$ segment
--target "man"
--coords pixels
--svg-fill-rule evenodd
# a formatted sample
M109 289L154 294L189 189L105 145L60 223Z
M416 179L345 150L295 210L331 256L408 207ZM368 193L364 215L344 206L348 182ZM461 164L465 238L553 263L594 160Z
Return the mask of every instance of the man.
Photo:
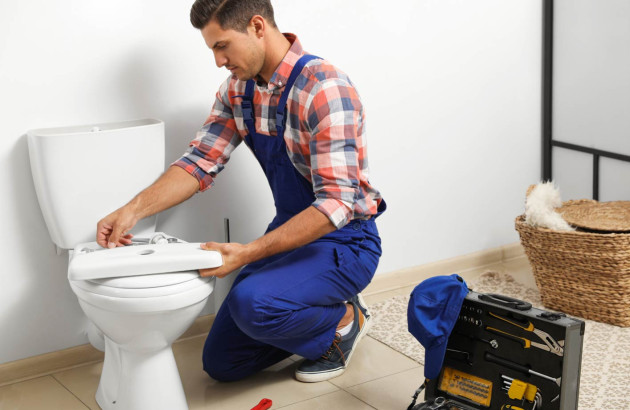
M212 378L225 381L238 380L295 354L306 357L296 371L297 379L308 383L326 380L344 373L358 342L367 331L371 318L360 294L372 279L381 254L380 239L373 219L386 208L379 192L369 184L363 108L356 91L347 76L324 60L305 54L296 36L278 31L270 0L197 0L192 7L191 20L213 52L217 67L226 67L232 74L220 88L210 115L183 157L174 163L158 180L123 207L101 220L97 227L97 241L104 247L124 246L131 242L129 231L138 220L171 207L210 187L238 144L244 142L251 149L264 171L273 193L277 214L262 237L248 244L207 242L202 248L221 252L224 264L220 268L200 270L201 276L222 277L244 266L216 317L205 344L203 356L204 368Z

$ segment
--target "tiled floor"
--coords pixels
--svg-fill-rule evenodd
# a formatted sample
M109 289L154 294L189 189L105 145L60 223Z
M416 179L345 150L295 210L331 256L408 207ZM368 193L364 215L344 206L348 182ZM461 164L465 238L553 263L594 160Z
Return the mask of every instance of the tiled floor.
M242 381L233 383L220 383L211 379L202 371L200 357L205 335L179 341L174 344L174 351L190 409L250 410L264 397L273 400L272 409L299 410L335 409L354 410L373 409L390 410L407 408L411 396L422 380L423 370L419 364L370 337L366 337L358 347L351 365L344 375L326 382L307 384L296 381L292 375L300 358L295 356L275 365L259 374ZM0 388L0 410L17 409L21 410L58 409L68 410L79 409L99 409L94 398L98 383L102 363L97 363L6 386ZM506 271L518 280L531 285L535 284L525 257L518 257L504 263L487 266L483 268L459 272L465 279L469 280L488 270ZM384 292L366 292L368 305L400 294L408 294L414 286L402 286L397 289Z

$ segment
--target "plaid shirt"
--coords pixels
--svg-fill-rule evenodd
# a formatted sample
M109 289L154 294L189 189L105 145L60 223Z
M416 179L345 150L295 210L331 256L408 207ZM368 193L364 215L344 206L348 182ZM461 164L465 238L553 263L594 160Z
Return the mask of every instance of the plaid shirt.
M291 89L287 104L287 121L284 137L288 156L296 168L313 186L315 200L312 205L327 216L336 227L340 228L356 217L364 219L375 214L382 195L368 183L367 145L364 132L365 114L358 94L347 75L324 60L315 59L308 63ZM239 98L234 101L231 97L244 94L246 82L231 76L221 86L211 113L184 155L172 165L181 167L199 180L201 192L214 184L214 179L228 161L231 153L243 140L248 132L242 117ZM284 34L292 45L268 83L263 85L256 84L254 96L254 108L256 129L259 134L276 136L275 117L277 104L292 69L300 57L305 54L297 37L292 34Z

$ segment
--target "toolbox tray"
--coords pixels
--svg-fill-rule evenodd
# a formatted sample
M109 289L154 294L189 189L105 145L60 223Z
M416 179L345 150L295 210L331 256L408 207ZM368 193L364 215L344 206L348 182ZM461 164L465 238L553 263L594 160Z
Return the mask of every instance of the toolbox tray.
M481 294L471 290L464 300L459 317L449 338L443 366L437 379L429 380L425 390L425 403L417 405L415 409L430 408L463 409L516 410L520 409L569 410L577 409L585 322L565 315L534 308L529 303L495 294ZM434 405L437 398L442 398L443 406Z

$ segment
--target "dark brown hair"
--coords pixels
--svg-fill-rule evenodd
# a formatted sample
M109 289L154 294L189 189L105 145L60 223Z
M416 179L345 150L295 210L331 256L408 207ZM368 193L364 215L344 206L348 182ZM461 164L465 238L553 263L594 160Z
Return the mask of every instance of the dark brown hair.
M242 32L246 32L247 27L252 17L258 15L264 17L273 27L277 27L274 18L274 12L270 0L196 0L191 9L190 16L191 22L194 27L201 30L214 18L224 30L231 29Z

